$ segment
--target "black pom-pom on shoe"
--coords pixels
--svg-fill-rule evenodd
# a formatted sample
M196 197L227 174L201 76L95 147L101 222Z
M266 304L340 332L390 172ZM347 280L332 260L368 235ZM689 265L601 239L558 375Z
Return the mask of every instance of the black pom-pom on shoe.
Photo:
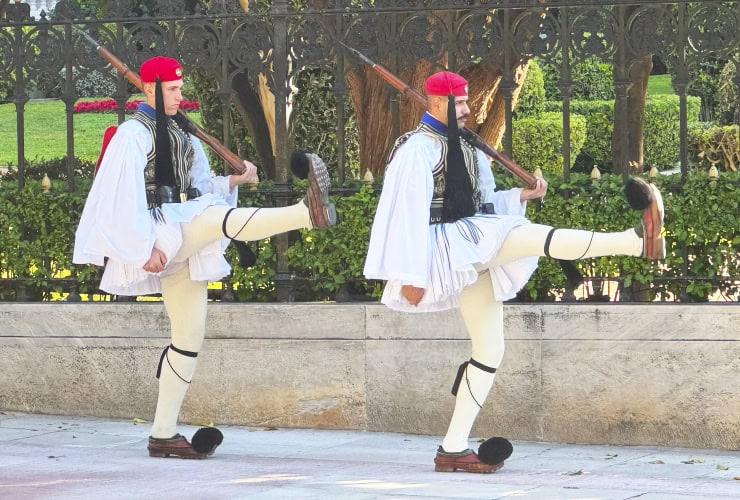
M223 442L223 434L217 428L211 427L204 427L196 431L191 440L191 445L197 452L207 454L209 455L213 453L218 446Z
M491 465L498 465L509 457L513 451L513 447L510 441L502 437L492 437L481 444L477 454L481 462Z
M307 179L310 165L310 159L306 150L295 149L291 155L290 164L291 171L293 175L301 179Z
M653 193L651 187L647 182L640 178L631 177L627 181L624 188L627 201L630 207L633 209L642 211L648 208L653 198Z

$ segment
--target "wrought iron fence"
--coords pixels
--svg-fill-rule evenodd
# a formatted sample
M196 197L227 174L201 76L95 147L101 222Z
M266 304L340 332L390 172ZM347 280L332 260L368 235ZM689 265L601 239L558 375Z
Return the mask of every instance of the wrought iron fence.
M28 82L51 79L61 89L59 98L65 105L67 134L65 168L69 192L77 190L73 107L79 96L74 83L110 69L80 33L86 31L133 69L149 56L166 54L180 59L187 70L200 70L213 81L223 117L220 135L225 145L233 142L233 126L228 118L235 98L246 85L257 95L262 85L274 96L274 129L255 145L266 173L275 181L271 196L277 206L291 201L288 151L293 149L290 108L296 93L292 83L305 68L318 68L333 75L337 120L325 125L336 138L336 149L331 162L336 184L343 187L366 168L348 165L347 122L350 116L348 75L361 73L368 68L343 50L343 43L399 73L423 60L427 67L442 66L455 70L482 62L499 70L498 88L503 108L502 153L512 156L513 112L518 68L533 57L558 62L560 70L557 85L562 96L564 177L568 179L572 162L570 106L574 67L592 56L614 65L615 119L624 123L629 109L630 69L642 58L656 56L674 68L673 86L680 102L679 163L682 174L689 168L687 99L691 69L708 57L736 62L735 86L740 89L740 1L664 2L549 0L337 0L250 2L250 12L245 12L236 0L162 0L147 3L131 0L106 3L105 11L84 10L79 1L63 0L38 19L30 19L27 3L8 3L0 20L0 79L10 91L7 100L15 105L17 124L17 177L20 188L27 182L24 138L25 108L30 96ZM290 297L293 283L284 253L289 241L286 235L277 238L276 288L281 301ZM618 171L629 174L629 135L627 128L623 126L614 141L619 157L614 159ZM402 131L403 100L390 94L382 104L390 110L389 137ZM119 122L123 120L130 89L122 75L112 79Z

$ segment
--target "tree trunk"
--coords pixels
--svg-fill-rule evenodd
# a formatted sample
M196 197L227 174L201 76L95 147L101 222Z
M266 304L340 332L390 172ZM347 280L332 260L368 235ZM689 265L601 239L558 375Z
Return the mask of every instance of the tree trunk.
M636 165L636 172L642 172L644 161L644 114L647 91L648 80L652 70L652 55L647 55L634 62L630 68L629 74L631 85L628 97L628 113L627 124L629 135L629 159L631 164Z
M395 139L394 134L392 100L397 98L398 94L396 90L391 88L372 68L366 65L360 65L347 72L346 76L357 125L361 168L363 172L368 170L374 175L383 175L388 154ZM399 133L404 133L414 128L424 111L414 103L403 97L399 104ZM401 72L399 77L416 90L423 88L423 80L428 72L428 63L420 62L414 69ZM420 79L422 84L417 83Z
M375 175L383 175L389 151L396 138L393 133L391 100L399 94L368 66L362 64L346 74L358 128L360 157L360 162L363 171L369 170ZM500 69L489 65L471 65L460 70L460 74L469 80L469 105L471 109L471 116L467 125L490 144L495 146L500 140L505 128L504 116L504 98L497 92L502 73ZM424 110L413 101L402 98L399 104L399 135L411 130L417 126ZM419 61L412 70L401 71L398 75L405 83L423 93L424 81L433 71L431 65L425 61ZM524 64L517 71L517 80L520 84L525 78L528 64ZM513 94L515 104L521 86Z

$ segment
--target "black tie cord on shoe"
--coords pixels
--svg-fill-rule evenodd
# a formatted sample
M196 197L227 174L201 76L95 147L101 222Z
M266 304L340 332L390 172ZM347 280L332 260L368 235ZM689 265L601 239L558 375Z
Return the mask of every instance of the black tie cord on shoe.
M546 257L552 258L549 251L551 242L553 235L556 230L556 228L550 228L552 229L548 232L544 245L544 253Z
M244 229L254 216L262 207L257 207L254 211L239 230L233 237L228 235L226 225L227 227L227 222L230 215L237 208L231 208L226 214L223 221L222 226L222 231L224 235L228 238L233 240L239 236L239 235Z
M190 382L181 377L174 368L170 362L167 353L170 348L177 353L189 357L196 358L199 354L196 352L188 351L177 348L171 344L169 346L165 347L161 355L156 374L156 378L159 379L160 378L162 365L165 358L167 359L168 364L174 373L183 381L189 384Z

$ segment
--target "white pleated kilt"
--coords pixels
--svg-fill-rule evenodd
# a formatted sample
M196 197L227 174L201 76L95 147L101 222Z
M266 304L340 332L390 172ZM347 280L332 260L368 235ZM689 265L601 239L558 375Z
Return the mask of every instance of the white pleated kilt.
M181 225L189 222L212 205L229 205L219 194L207 193L198 198L181 203L164 203L161 208L165 221L154 226L157 237L157 248L165 253L169 262L161 273L150 273L137 266L110 258L106 264L99 289L111 294L131 296L161 293L161 278L176 273L185 266L189 267L190 279L196 281L217 281L231 273L231 267L223 254L230 241L226 238L212 242L183 262L174 262L173 259L183 243Z
M404 283L400 280L389 280L385 286L381 302L392 309L407 312L427 312L440 311L458 307L458 297L463 288L476 282L480 271L488 269L495 300L503 301L510 300L525 285L537 267L538 257L524 257L518 260L501 265L490 264L501 247L507 235L513 228L530 223L525 217L516 215L492 215L478 214L452 223L430 224L431 256L427 285L422 301L416 306L412 306L402 297L401 290Z

